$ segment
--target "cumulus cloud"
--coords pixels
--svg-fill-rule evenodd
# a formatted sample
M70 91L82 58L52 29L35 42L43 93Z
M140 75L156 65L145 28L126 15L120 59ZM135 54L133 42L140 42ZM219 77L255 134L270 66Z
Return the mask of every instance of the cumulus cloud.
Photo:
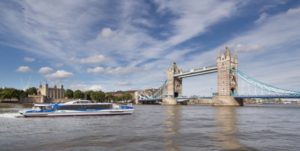
M34 62L35 60L35 58L29 57L24 57L24 61L29 62Z
M107 58L104 57L106 56L100 55L96 55L94 56L90 56L85 58L81 58L80 61L80 63L85 64L93 64L100 63L104 62Z
M30 67L26 66L19 66L16 70L17 72L21 72L24 73L32 71L32 69Z
M104 38L108 38L112 36L113 32L111 29L112 28L105 27L107 28L103 28L101 31L101 36Z
M52 79L63 79L68 78L74 75L73 74L73 73L62 70L57 70L56 72L49 74L46 75L47 78Z
M41 67L38 72L45 75L47 74L51 74L49 73L53 72L53 69L49 67Z

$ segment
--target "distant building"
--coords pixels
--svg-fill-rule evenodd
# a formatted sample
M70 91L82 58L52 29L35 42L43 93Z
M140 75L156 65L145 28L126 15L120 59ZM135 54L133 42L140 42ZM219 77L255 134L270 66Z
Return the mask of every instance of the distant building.
M59 89L56 85L52 88L49 87L48 84L44 84L46 85L40 85L38 91L37 90L37 95L42 96L48 99L54 100L57 99L63 99L64 97L64 88L62 84L60 88Z

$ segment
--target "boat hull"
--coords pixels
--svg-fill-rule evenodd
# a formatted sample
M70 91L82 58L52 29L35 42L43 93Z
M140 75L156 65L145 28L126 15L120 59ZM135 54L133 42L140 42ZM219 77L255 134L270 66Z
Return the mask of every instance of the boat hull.
M131 114L133 113L133 109L125 109L127 110L122 109L118 109L116 110L109 110L91 111L75 111L77 110L71 111L63 111L45 112L33 112L29 113L24 112L20 112L21 115L25 117L49 117L66 116L96 116L113 115L126 115Z

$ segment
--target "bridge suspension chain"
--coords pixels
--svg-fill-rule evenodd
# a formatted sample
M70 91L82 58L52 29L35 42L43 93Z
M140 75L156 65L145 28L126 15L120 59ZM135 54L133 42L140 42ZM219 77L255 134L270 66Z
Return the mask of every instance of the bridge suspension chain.
M238 73L236 74L245 81L249 83L250 84L254 85L254 86L264 90L268 90L266 91L277 93L278 95L282 95L282 94L286 95L290 95L299 96L300 94L300 92L289 90L283 89L273 86L270 85L259 81L253 78L252 78L239 70L234 70Z

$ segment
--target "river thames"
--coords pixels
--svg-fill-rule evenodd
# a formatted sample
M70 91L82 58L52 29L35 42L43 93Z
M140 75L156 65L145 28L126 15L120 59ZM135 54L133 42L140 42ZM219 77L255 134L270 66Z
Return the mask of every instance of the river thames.
M58 150L68 151L69 150L93 150L97 151L132 150L144 151L155 150L176 151L185 150L190 151L225 150L273 151L277 150L300 151L300 106L274 105L262 105L238 107L185 106L136 105L134 114L130 115L116 116L93 116L71 117L41 118L16 118L18 110L24 108L20 105L7 106L2 104L0 110L0 150L10 151L11 150L43 150L47 151Z

